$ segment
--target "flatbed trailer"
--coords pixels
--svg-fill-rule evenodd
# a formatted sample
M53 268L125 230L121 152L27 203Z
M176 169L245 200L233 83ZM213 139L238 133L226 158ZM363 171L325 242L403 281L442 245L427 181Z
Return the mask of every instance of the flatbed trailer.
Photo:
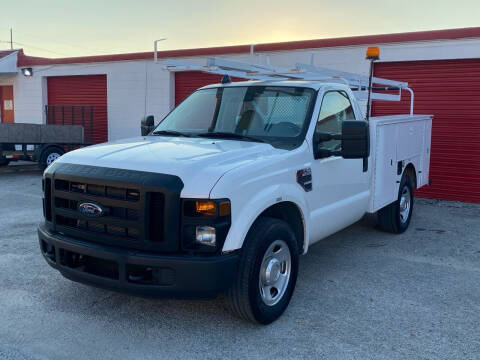
M91 145L91 141L85 139L85 133L83 125L57 125L17 123L2 123L0 126L0 166L7 166L10 162L22 160L38 162L45 167L49 165L66 152L81 147Z

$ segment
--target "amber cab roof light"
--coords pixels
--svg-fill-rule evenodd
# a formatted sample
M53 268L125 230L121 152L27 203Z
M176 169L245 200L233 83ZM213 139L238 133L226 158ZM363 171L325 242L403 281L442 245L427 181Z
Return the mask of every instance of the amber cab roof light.
M366 59L373 60L378 60L380 57L380 51L379 47L373 46L375 47L368 47L366 51Z

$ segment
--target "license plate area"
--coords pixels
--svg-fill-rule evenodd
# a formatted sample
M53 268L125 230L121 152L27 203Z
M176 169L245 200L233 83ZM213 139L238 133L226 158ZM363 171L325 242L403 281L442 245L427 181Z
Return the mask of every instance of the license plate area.
M117 280L119 279L119 266L117 262L113 261L85 255L63 249L60 249L60 264L65 267L69 268L73 270L105 278Z

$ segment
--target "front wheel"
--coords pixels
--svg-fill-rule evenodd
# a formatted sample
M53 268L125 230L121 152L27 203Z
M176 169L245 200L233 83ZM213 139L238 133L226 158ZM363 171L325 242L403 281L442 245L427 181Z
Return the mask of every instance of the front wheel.
M274 321L283 314L289 303L295 287L298 272L299 254L297 242L294 234L286 222L280 220L266 217L257 220L248 234L242 253L238 274L233 286L228 292L227 297L230 310L234 315L249 321L264 324L268 324Z
M386 231L399 234L405 232L409 225L413 211L414 198L413 193L413 183L411 178L408 174L404 173L401 180L399 188L398 200L378 211L378 219L380 228Z

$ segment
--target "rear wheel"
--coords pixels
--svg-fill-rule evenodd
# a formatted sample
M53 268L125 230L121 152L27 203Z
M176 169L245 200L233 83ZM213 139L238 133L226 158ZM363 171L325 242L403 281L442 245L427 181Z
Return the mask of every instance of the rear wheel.
M228 292L227 297L230 310L234 315L249 321L268 325L282 315L289 303L295 287L298 271L299 257L297 241L294 234L286 222L277 219L269 218L260 218L254 224L248 235L243 250L237 277L232 287Z
M404 173L400 182L398 200L378 211L378 219L380 228L386 231L399 234L404 232L409 226L413 210L414 199L413 194L413 182L411 178L408 174Z
M40 163L43 167L47 167L64 154L64 150L58 147L48 147L48 148L44 150L42 154L40 159Z
M10 162L10 160L6 158L0 158L0 166L7 166Z

